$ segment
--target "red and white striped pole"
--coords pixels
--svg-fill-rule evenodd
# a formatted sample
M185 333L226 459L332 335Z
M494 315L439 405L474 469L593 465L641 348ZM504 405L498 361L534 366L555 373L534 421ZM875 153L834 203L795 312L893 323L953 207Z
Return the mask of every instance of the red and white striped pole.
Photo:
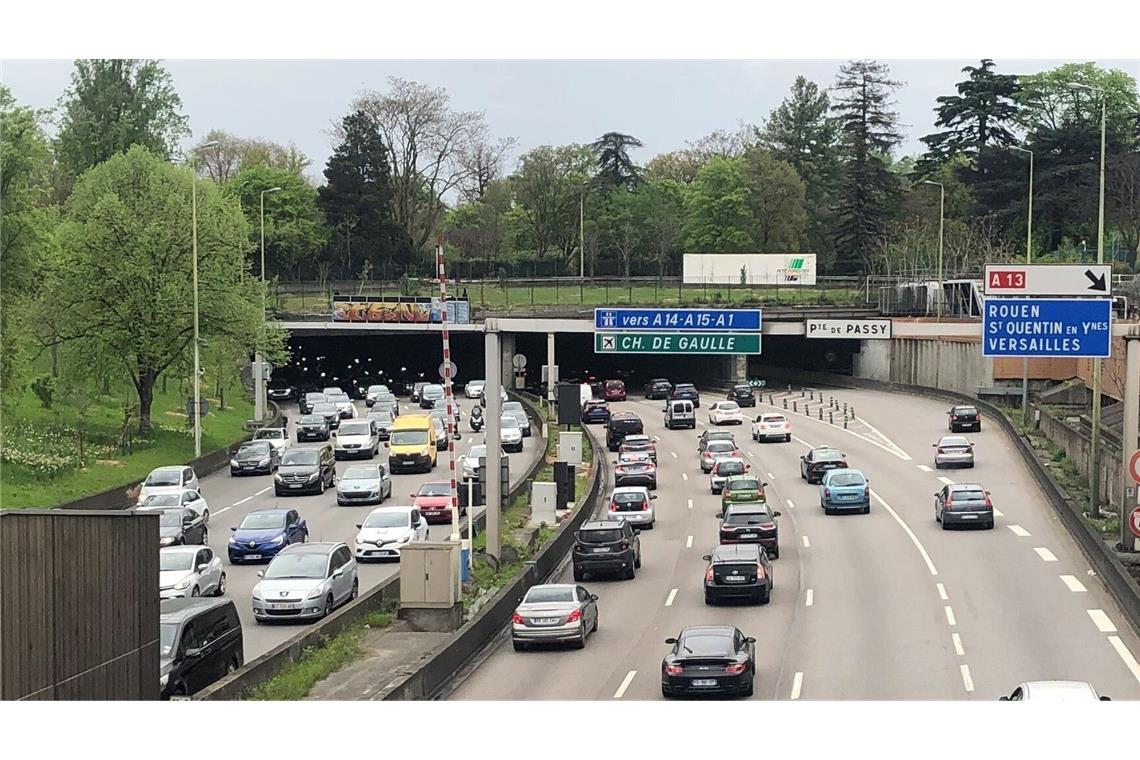
M455 461L455 448L454 443L456 430L455 419L455 406L452 381L452 366L450 350L443 240L441 236L437 242L437 265L440 293L441 330L442 334L443 376L446 404L448 440L448 454L452 524L451 540L460 541L458 494Z

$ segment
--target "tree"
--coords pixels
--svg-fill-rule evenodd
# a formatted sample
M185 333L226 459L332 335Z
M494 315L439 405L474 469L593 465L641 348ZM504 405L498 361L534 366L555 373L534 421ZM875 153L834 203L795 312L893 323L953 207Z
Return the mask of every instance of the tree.
M841 126L844 170L837 210L836 244L837 256L835 271L841 274L855 273L870 258L875 239L880 235L896 204L899 191L898 179L887 169L883 156L901 141L896 113L890 110L892 92L902 84L888 79L888 67L875 61L857 60L842 66L834 88L838 94L831 108L838 116Z
M671 179L647 181L638 191L642 201L642 213L646 228L646 245L655 263L658 276L664 276L674 265L678 265L686 194L686 185Z
M744 159L728 159L716 157L710 160L700 171L685 198L685 218L682 230L682 238L686 251L701 253L734 253L755 251L755 242L752 235L754 224L750 205L747 164Z
M78 177L87 169L127 150L134 145L141 145L160 158L169 159L177 153L179 140L189 135L188 118L180 112L182 105L169 73L155 60L120 59L82 59L76 61L70 85L59 103L63 112L57 139L58 160L71 177Z
M598 233L600 251L603 257L615 260L619 263L621 275L628 279L631 273L633 261L647 236L645 228L645 200L640 187L632 190L618 188L598 196L594 204L591 220Z
M748 204L753 218L752 238L756 244L756 251L763 253L798 252L807 225L807 214L805 206L805 185L791 164L775 159L769 150L756 146L744 154L747 167Z
M1021 76L1017 99L1022 108L1019 121L1030 133L1042 130L1055 130L1074 125L1095 124L1099 130L1101 105L1100 96L1095 92L1084 92L1070 88L1070 83L1097 88L1106 94L1107 140L1130 145L1135 144L1135 115L1140 109L1140 101L1135 76L1118 69L1102 69L1091 63L1073 63L1063 65L1045 72Z
M191 265L191 170L168 164L140 145L87 171L74 188L58 231L60 252L49 268L38 314L46 334L68 354L69 365L99 372L114 364L129 377L138 395L140 434L149 431L155 382L171 367L183 367L192 353L193 323ZM240 348L245 353L259 348L269 357L282 355L283 333L261 323L257 286L243 277L249 230L235 199L225 197L212 182L198 181L198 260L200 333L206 345L220 352L223 346Z
M539 146L520 157L517 170L510 180L516 204L508 218L513 219L518 235L515 247L534 251L537 256L544 257L553 250L560 250L566 255L577 240L579 205L583 195L588 189L591 155L589 149L579 145L555 146Z
M262 165L301 176L312 162L292 143L286 146L268 140L243 138L219 129L209 131L200 143L191 150L201 175L209 177L217 184L226 184L242 171L255 166ZM215 141L217 145L204 149L200 145Z
M276 187L282 190L264 195L265 211L265 238L267 278L279 277L294 271L299 277L301 268L307 264L312 266L326 241L326 231L318 204L318 190L300 175L287 169L273 168L265 164L256 164L242 170L225 188L238 197L253 236L255 265L250 268L260 277L260 254L261 192Z
M599 186L607 188L632 187L641 181L641 170L629 156L630 149L643 147L643 143L633 136L617 132L607 132L588 146L594 153L597 170L594 179Z
M1137 252L1140 247L1140 153L1133 151L1115 159L1106 169L1106 222L1119 232L1125 253L1125 259L1134 273L1136 270Z
M666 180L688 185L694 181L704 162L690 150L678 150L657 155L648 162L645 168L644 175L645 180L651 182Z
M494 276L493 263L496 255L502 252L508 234L506 213L510 210L511 194L509 183L505 180L495 180L488 184L479 200L461 204L449 213L445 225L445 237L450 244L458 248L462 259L473 264L479 261L484 276Z
M468 144L463 147L459 155L458 162L465 170L466 178L461 184L459 190L461 199L468 202L481 200L491 183L501 178L506 157L516 147L517 141L514 137L502 138L497 141L492 141L484 129L477 132Z

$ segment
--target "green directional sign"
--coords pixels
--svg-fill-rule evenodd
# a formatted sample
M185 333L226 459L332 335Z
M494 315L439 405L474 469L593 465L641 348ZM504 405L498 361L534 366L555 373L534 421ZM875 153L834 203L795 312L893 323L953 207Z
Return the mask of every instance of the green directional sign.
M595 333L595 353L679 354L761 354L761 333L718 333L696 334L661 333L601 333Z

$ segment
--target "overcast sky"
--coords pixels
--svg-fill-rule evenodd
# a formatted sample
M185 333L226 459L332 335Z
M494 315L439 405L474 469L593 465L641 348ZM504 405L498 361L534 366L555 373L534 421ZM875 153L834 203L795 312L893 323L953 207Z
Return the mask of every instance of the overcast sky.
M646 144L634 157L641 163L718 129L734 130L740 122L760 124L788 93L795 76L801 73L824 87L834 84L840 61L206 61L167 60L196 140L214 127L242 136L294 143L314 162L308 174L319 180L331 147L327 132L332 121L344 116L354 95L362 89L383 89L392 75L447 89L455 109L484 111L493 134L518 138L517 154L539 145L589 141L608 130L633 134ZM915 154L923 150L919 138L933 129L935 97L953 92L963 66L977 64L977 60L888 60L892 77L906 84L897 92L897 108L906 138L897 155ZM53 107L69 81L72 61L2 61L0 76L20 102L37 107ZM1061 65L1060 60L997 60L999 73L1033 73ZM1121 68L1137 77L1137 61L1098 61L1101 66Z

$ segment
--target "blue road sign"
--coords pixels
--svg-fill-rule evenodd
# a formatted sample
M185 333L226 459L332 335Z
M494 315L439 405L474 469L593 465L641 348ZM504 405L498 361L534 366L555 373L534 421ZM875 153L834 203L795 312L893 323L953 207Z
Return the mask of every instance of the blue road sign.
M704 309L698 308L684 309L596 308L595 313L595 331L669 331L678 332L701 331L730 332L759 332L761 328L761 309Z
M1109 357L1111 350L1111 303L1109 299L1012 298L1008 297L996 298L985 299L983 318L983 355L991 357Z

